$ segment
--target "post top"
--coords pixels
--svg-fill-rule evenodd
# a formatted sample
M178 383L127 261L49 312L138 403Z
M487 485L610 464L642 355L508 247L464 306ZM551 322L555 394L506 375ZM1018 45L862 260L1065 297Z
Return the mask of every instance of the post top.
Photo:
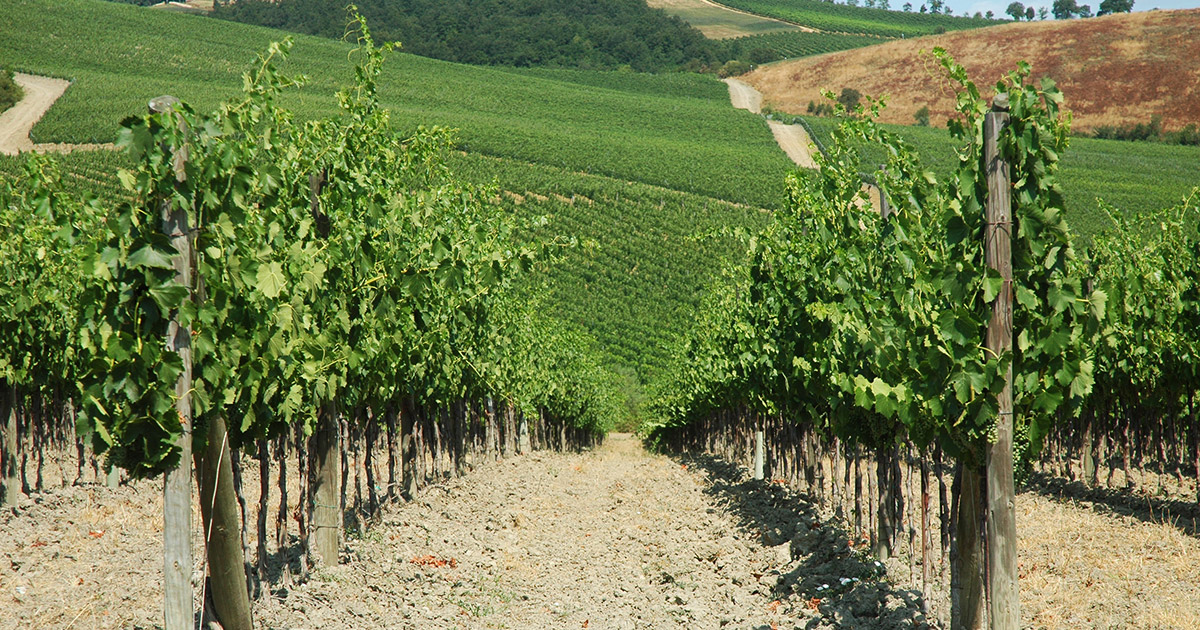
M169 111L180 102L178 98L168 95L164 95L151 99L148 103L148 108L151 113L163 113Z
M1007 112L1009 109L1009 96L1005 93L999 93L994 98L992 107L993 111L1000 111Z

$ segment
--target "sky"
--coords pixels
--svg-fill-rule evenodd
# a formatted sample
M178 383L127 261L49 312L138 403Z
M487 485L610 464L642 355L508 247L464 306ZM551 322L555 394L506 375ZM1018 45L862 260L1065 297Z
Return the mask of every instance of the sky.
M1013 0L948 0L947 5L953 9L955 15L963 15L965 11L972 16L976 11L983 13L991 9L997 17L1006 17L1004 11ZM1155 8L1164 9L1172 9L1195 8L1200 7L1200 0L1135 0L1133 11L1147 11ZM1051 8L1053 0L1017 0L1028 6ZM1097 10L1102 0L1076 0L1077 4L1082 5L1086 4L1091 6L1093 13ZM904 0L891 0L890 4L894 7L903 5ZM906 0L913 2L914 7L920 7L920 0ZM1054 19L1051 13L1048 19Z

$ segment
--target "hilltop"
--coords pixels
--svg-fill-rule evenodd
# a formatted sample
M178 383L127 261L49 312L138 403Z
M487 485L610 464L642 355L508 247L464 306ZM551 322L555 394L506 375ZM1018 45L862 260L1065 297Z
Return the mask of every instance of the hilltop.
M765 103L779 110L802 114L810 101L821 101L820 89L853 88L866 95L889 95L889 106L883 116L885 123L913 124L915 111L928 105L933 126L942 125L953 110L953 95L928 52L938 46L948 49L982 87L998 80L1020 60L1031 60L1035 76L1051 76L1067 96L1066 107L1075 114L1073 129L1086 132L1100 126L1122 126L1148 122L1152 115L1161 115L1164 129L1178 129L1200 119L1200 41L1193 34L1200 25L1200 9L1122 14L1079 20L1017 23L886 43L882 45L767 65L742 78L764 93Z

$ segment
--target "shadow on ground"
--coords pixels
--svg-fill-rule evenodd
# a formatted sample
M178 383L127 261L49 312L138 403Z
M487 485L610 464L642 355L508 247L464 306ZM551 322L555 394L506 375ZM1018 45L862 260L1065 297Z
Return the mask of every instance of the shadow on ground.
M898 588L887 580L882 567L864 550L853 547L845 530L833 523L821 520L813 499L784 486L747 478L743 468L709 455L670 454L677 462L706 472L710 482L705 491L715 502L737 518L740 526L761 536L764 546L776 548L781 564L773 593L778 600L794 602L808 619L799 626L809 630L843 628L876 629L912 629L937 627L923 612L924 604L919 591Z
M1081 481L1072 481L1038 472L1033 472L1025 484L1025 489L1059 501L1073 500L1091 502L1096 511L1135 517L1144 522L1156 524L1167 523L1192 536L1200 536L1200 505L1194 502L1158 496L1130 489L1099 487L1090 488Z

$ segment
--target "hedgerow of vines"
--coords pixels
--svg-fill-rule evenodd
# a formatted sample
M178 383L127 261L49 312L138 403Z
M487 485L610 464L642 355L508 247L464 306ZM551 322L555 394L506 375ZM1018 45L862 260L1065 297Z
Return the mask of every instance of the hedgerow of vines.
M409 136L398 135L377 99L377 81L390 45L375 46L364 21L352 22L360 43L354 84L338 93L341 116L303 123L275 103L280 94L305 82L276 70L291 42L274 43L244 79L244 96L205 114L182 104L124 121L119 144L132 154L134 166L120 173L125 199L111 206L54 192L59 181L45 159L31 159L28 178L2 186L7 283L0 318L11 342L0 359L0 377L8 387L60 386L80 403L80 428L113 463L143 477L178 466L181 423L175 408L175 382L185 365L164 343L171 314L191 330L193 401L198 428L217 415L227 418L233 442L280 435L296 424L310 432L322 404L382 409L403 399L427 405L488 396L513 402L587 431L602 431L617 412L610 377L599 367L589 343L551 318L530 315L536 301L514 289L514 279L551 256L548 246L518 246L512 234L520 224L493 203L494 187L465 184L447 168L444 157L454 142L450 129L422 127ZM172 262L177 253L163 227L164 210L186 209L194 272L189 287L177 281Z
M1001 152L1012 166L1014 350L994 361L983 344L994 298L1004 288L998 275L985 265L983 239L987 184L982 152L984 116L991 105L944 50L934 51L956 88L958 117L951 130L962 143L956 176L940 183L902 140L873 123L883 103L873 101L853 115L839 109L842 122L817 171L800 172L788 179L789 202L767 231L751 241L750 265L733 275L740 280L706 313L682 353L680 371L660 401L659 435L694 421L714 409L746 405L781 411L849 441L880 447L907 438L922 446L935 440L965 462L978 465L994 425L997 395L1007 366L1012 365L1019 457L1026 460L1059 410L1080 404L1093 386L1094 352L1107 297L1103 290L1084 291L1082 280L1087 268L1076 260L1056 175L1058 157L1065 148L1069 118L1060 113L1061 95L1052 83L1028 84L1029 65L1021 64L995 87L1009 102L1011 122L1001 137ZM893 211L882 219L863 190L857 142L876 143L886 148L887 161L876 178Z

